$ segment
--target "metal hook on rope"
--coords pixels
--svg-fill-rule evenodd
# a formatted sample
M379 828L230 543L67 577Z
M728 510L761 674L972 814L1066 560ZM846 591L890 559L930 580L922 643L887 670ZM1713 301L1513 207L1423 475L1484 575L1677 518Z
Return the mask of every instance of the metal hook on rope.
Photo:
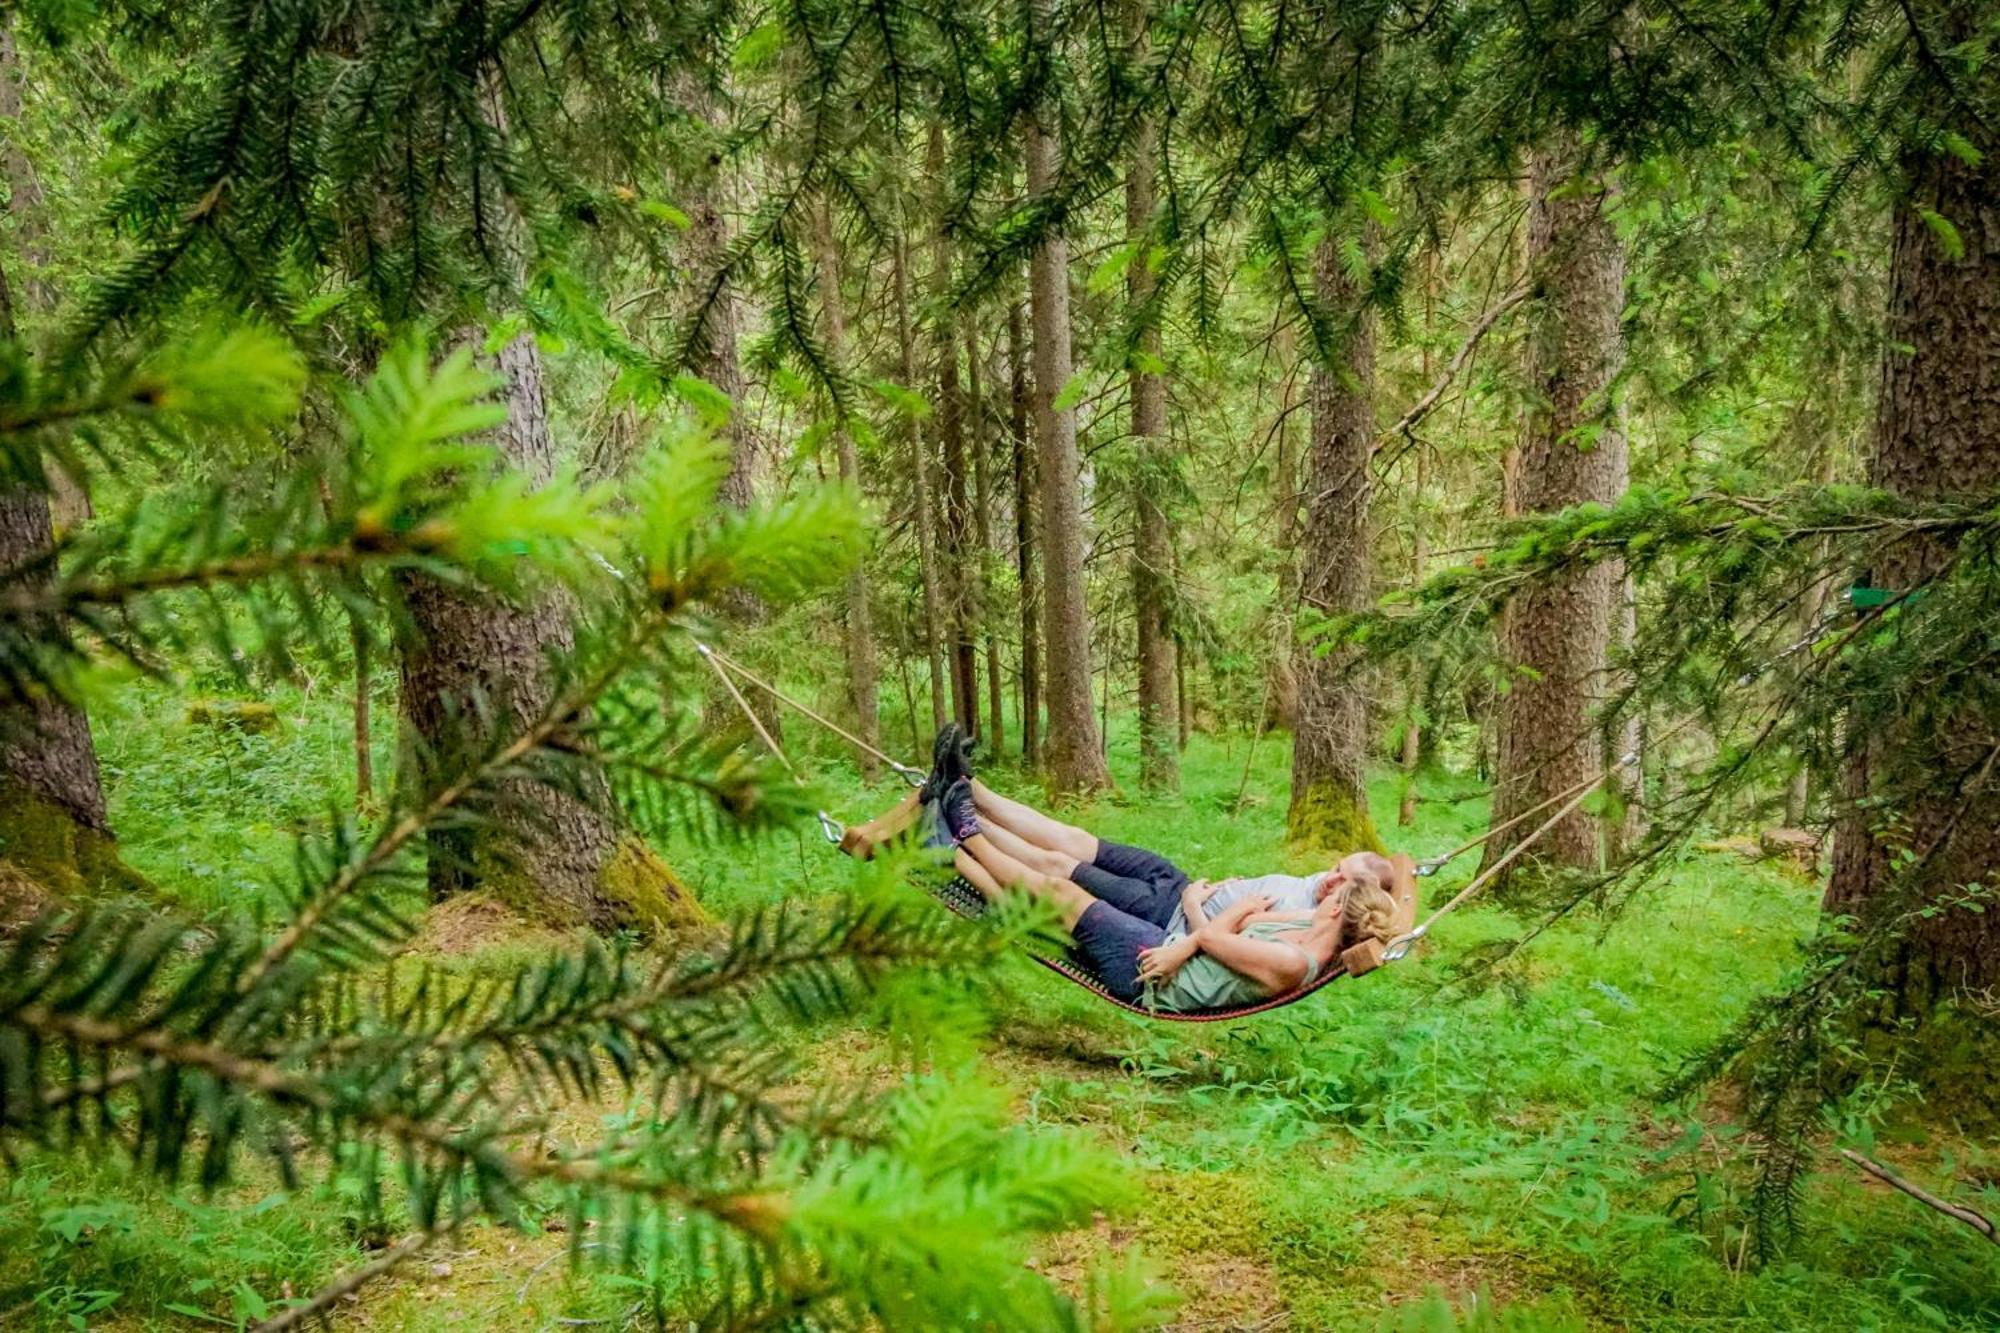
M1430 924L1428 921L1415 927L1410 931L1391 942L1385 949L1383 957L1385 963L1399 961L1409 953L1415 944L1427 936Z
M880 760L913 788L921 788L928 775L879 751L778 690L728 657L699 640L692 640L695 648L711 668L765 745L797 782L803 783L804 779L730 677L733 672L770 695ZM824 809L815 812L822 835L828 844L839 847L847 833L844 827Z
M1383 962L1395 962L1407 956L1415 944L1427 936L1432 925L1477 893L1534 843L1581 805L1594 791L1612 778L1620 769L1637 765L1641 756L1634 749L1621 756L1618 761L1567 794L1560 807L1541 824L1510 848L1490 866L1481 872L1463 889L1411 930L1391 941L1384 949ZM1528 816L1522 815L1488 833L1488 838ZM1440 866L1465 848L1434 859ZM1532 814L1552 803L1545 802L1527 813ZM1427 873L1419 867L1418 874Z

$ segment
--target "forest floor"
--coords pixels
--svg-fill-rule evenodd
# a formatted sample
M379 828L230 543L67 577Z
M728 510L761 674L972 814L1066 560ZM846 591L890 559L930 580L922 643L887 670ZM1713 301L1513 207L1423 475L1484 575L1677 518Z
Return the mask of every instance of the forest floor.
M1177 1329L1989 1329L2000 1326L2000 1248L1827 1160L1809 1183L1804 1233L1783 1260L1757 1264L1742 1251L1744 1159L1725 1096L1688 1109L1661 1103L1658 1089L1786 974L1815 921L1818 891L1808 880L1722 853L1693 855L1614 920L1578 915L1547 934L1495 984L1447 986L1455 966L1521 924L1491 907L1461 911L1408 963L1322 991L1310 1002L1237 1024L1169 1025L1130 1017L1021 963L997 982L979 1074L1003 1089L1022 1121L1084 1135L1130 1164L1135 1201L1043 1245L1034 1262L1057 1281L1076 1282L1095 1257L1137 1247L1178 1295ZM131 1185L113 1168L33 1153L0 1179L0 1327L140 1329L235 1325L363 1260L358 1201L327 1185L287 1195L254 1170L214 1196ZM150 714L162 696L132 688L98 712L98 736L127 857L193 911L239 909L265 896L289 863L292 838L352 792L340 699L287 694L276 733L237 735ZM338 1326L372 1330L616 1328L635 1302L628 1280L568 1262L569 1237L476 1226L348 1305ZM1105 836L1157 848L1206 878L1303 866L1282 849L1286 741L1195 737L1185 760L1185 794L1165 803L1111 795L1073 814ZM853 871L810 834L761 846L676 844L662 849L715 910L840 891ZM1938 1116L1901 1117L1884 1131L1877 1152L1923 1182L1995 1181L2000 1155ZM1485 808L1469 778L1426 775L1414 828L1395 828L1396 777L1386 773L1372 794L1387 841L1422 857L1481 828ZM905 1075L886 1039L845 1029L813 1047L813 1069L889 1080ZM854 820L895 799L835 759L824 765L842 814ZM1112 744L1112 769L1129 782L1136 756L1122 732ZM618 1106L577 1106L578 1135ZM1463 882L1464 864L1440 876L1439 891ZM1248 759L1248 801L1234 809Z

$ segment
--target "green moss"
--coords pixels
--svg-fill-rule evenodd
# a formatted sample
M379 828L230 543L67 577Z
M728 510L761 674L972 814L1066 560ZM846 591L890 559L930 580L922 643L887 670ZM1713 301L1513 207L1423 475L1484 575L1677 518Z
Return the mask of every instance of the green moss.
M1288 839L1296 847L1332 854L1341 854L1362 850L1380 852L1385 851L1365 801L1336 782L1314 784L1294 793L1288 816Z
M126 893L153 894L153 884L122 861L115 838L77 822L65 808L18 784L0 784L0 858L11 872L0 877L0 907L13 908L38 891L57 901L80 902ZM20 914L9 909L8 917Z
M1257 1192L1250 1181L1240 1175L1203 1171L1180 1172L1156 1171L1148 1173L1144 1194L1145 1234L1148 1245L1169 1253L1201 1254L1214 1253L1265 1259L1270 1238L1262 1223Z
M279 730L279 716L275 706L263 702L220 699L206 699L193 701L188 707L187 720L191 724L248 734L273 734Z
M618 907L626 920L639 929L651 933L707 924L711 918L672 867L639 837L627 833L599 878L599 892Z

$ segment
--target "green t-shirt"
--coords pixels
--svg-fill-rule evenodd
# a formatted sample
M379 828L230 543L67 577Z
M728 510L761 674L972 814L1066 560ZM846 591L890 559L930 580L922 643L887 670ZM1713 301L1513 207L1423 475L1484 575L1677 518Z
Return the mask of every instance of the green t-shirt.
M1165 1012L1175 1012L1236 1007L1265 999L1269 995L1257 982L1229 968L1206 952L1199 952L1165 983L1150 983L1145 989L1141 1001L1146 1007ZM1266 921L1251 924L1240 933L1246 938L1277 941L1281 936L1300 932L1303 922ZM1301 985L1310 984L1317 976L1320 965L1305 954L1309 968ZM1185 932L1171 936L1168 942L1184 937Z

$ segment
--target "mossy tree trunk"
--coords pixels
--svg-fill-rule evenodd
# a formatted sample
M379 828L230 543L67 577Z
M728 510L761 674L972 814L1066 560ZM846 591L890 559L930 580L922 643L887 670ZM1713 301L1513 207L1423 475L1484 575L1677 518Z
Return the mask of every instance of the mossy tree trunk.
M88 716L79 708L24 681L16 689L0 686L0 859L45 892L63 899L143 886L143 881L121 863L110 830L101 778ZM54 540L49 492L39 486L25 485L0 489L0 582L47 585L53 575L46 565ZM23 78L9 18L0 18L0 147L10 193L6 211L15 235L25 240L38 233L39 184L14 138ZM0 341L16 338L16 302L24 299L40 305L44 296L31 280L17 289L9 280L10 263L0 263ZM47 626L29 631L38 640L57 631Z
M622 823L602 771L573 762L559 780L544 782L528 775L508 776L467 812L475 817L434 828L428 836L428 880L434 898L481 888L531 916L598 927L662 928L700 919L701 911L685 887ZM454 772L496 738L518 736L537 723L556 700L558 663L573 648L572 603L558 592L543 592L512 601L412 572L398 579L409 617L399 654L404 721L432 764ZM496 358L509 415L494 442L509 463L535 481L547 481L555 467L538 350L531 334L520 335L503 347Z
M1180 785L1170 600L1173 563L1171 527L1160 499L1167 448L1167 385L1159 370L1164 346L1156 315L1150 308L1157 283L1149 253L1157 186L1158 132L1149 119L1136 131L1126 186L1127 243L1135 248L1127 267L1127 295L1132 317L1142 323L1129 375L1132 401L1132 429L1139 456L1133 497L1135 540L1132 570L1138 673L1138 716L1141 788L1151 791L1177 792ZM1145 5L1133 5L1133 24L1144 41Z
M1031 302L1033 325L1034 399L1039 451L1038 465L1047 655L1048 732L1044 748L1045 769L1051 788L1058 793L1094 791L1110 784L1092 712L1090 630L1084 573L1084 525L1075 408L1061 400L1072 374L1068 242L1058 227L1046 233L1031 255ZM1044 196L1056 187L1060 158L1053 94L1047 94L1025 119L1027 185L1031 196ZM1050 23L1051 0L1033 0L1038 29Z
M0 857L48 893L60 898L80 898L102 891L139 887L143 882L121 863L111 833L89 719L81 709L24 681L19 696L0 700ZM47 493L33 487L14 487L0 493L0 583L47 583L46 561L53 539ZM56 632L47 626L37 638ZM12 331L0 328L0 338Z
M1603 182L1583 175L1582 150L1573 136L1533 157L1528 236L1529 263L1538 298L1530 354L1532 407L1520 451L1516 487L1521 514L1549 513L1585 501L1614 502L1627 486L1627 450L1614 395L1623 361L1624 252L1605 210ZM1490 818L1497 825L1602 772L1606 760L1603 732L1593 712L1606 691L1607 654L1619 612L1622 569L1610 562L1541 582L1514 596L1503 617L1502 656L1516 674L1499 703L1497 785ZM1600 862L1600 830L1596 816L1578 809L1544 835L1525 859L1566 867L1594 868ZM1489 866L1540 821L1532 819L1485 844Z
M1885 966L1884 985L1903 1013L1924 1013L1955 993L1992 994L2000 984L2000 911L1947 906L1969 884L2000 884L2000 714L1989 669L1935 683L1917 682L1894 715L1849 718L1850 753L1843 814L1836 826L1826 910L1860 916L1919 911L1902 946ZM1870 474L1873 485L1923 501L1962 497L1976 503L2000 488L2000 135L1988 130L1975 137L1983 159L1976 167L1946 154L1910 163L1911 189L1894 216L1889 305ZM1886 547L1869 577L1873 585L1899 592L1920 588L1959 554L1941 538L1913 537ZM1918 900L1896 891L1905 854L1915 856ZM1972 6L1958 6L1937 21L1968 37ZM1940 217L1956 232L1954 245L1930 219Z
M1370 596L1373 572L1370 545L1371 465L1375 432L1373 319L1355 282L1342 266L1335 240L1323 240L1315 253L1315 282L1320 303L1343 326L1346 336L1335 363L1316 357L1310 384L1311 434L1307 464L1307 522L1299 544L1298 588L1309 605L1331 612L1363 609ZM1296 648L1294 672L1298 688L1288 834L1293 843L1331 853L1381 848L1368 808L1364 779L1368 749L1368 702L1346 652L1321 654L1307 644Z

